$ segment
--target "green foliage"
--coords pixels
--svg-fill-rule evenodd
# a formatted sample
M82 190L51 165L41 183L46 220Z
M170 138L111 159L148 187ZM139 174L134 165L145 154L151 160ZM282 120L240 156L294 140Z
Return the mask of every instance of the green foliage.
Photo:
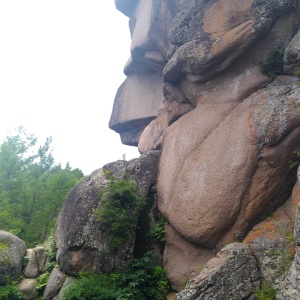
M300 77L300 69L299 69L295 71L295 76Z
M137 192L137 185L128 179L116 180L111 179L108 185L106 193L100 193L102 196L102 205L100 209L95 210L93 215L95 220L102 223L106 227L109 236L110 250L114 252L119 248L123 246L131 235L138 218L138 216L145 202L144 198L139 196Z
M48 238L47 243L48 248L49 250L47 251L48 259L49 259L48 262L45 267L45 271L50 273L51 272L53 268L57 266L56 257L57 250L56 247L54 240L54 237L52 233Z
M27 134L21 126L16 132L6 137L4 141L0 146L0 228L10 232L18 236L25 241L28 247L34 246L38 243L42 243L54 226L58 213L67 194L72 187L81 179L83 175L79 169L72 170L68 164L64 169L59 165L55 164L52 154L51 137L47 138L44 144L37 146L37 139L32 135Z
M0 300L20 300L24 299L21 294L16 287L17 286L11 285L6 285L1 287L0 288Z
M263 219L272 218L274 214L274 212L267 212L263 217Z
M104 173L105 178L108 180L114 180L114 176L111 170L105 170Z
M254 292L254 296L255 296L257 300L274 300L276 296L276 292L275 291L270 285L266 284L263 284L261 288Z
M276 51L271 55L268 57L266 61L260 64L260 69L261 73L269 77L270 80L273 80L275 76L283 74L283 67L284 63L283 61L284 49L285 51L284 47L282 47Z
M29 257L28 256L24 256L22 260L22 266L24 269L27 265L29 261Z
M168 281L166 277L165 270L158 266L154 266L153 262L155 255L153 251L148 251L142 258L138 259L134 259L132 263L130 272L121 275L120 281L122 286L120 290L120 294L117 299L120 300L138 300L143 299L164 300L167 294L171 289Z
M300 151L298 148L297 150L293 152L294 158L290 161L289 168L290 169L292 169L299 166L300 164Z
M102 275L98 275L90 273L80 273L78 279L67 288L63 296L63 300L84 300L88 299L93 300L115 300L117 297L117 276L113 275L106 276Z
M283 272L287 271L290 267L292 263L292 256L288 251L288 250L283 251L277 250L275 252L274 250L272 254L280 257L280 261L281 261L283 267L282 268L282 272Z
M37 286L36 284L36 289L38 293L38 295L42 296L48 280L49 278L50 273L48 272L44 272L46 273L41 274L38 279Z
M0 286L0 300L22 300L24 299L22 295L19 291L16 286L20 279L20 278L15 279L7 278L6 279L7 284L4 286Z
M161 216L158 222L154 228L148 233L148 235L151 239L153 242L164 243L166 240L166 235L165 228L167 223L167 219L165 217Z
M88 299L111 300L144 300L148 299L155 300L164 300L167 294L170 290L170 286L165 274L165 272L161 267L153 265L154 256L153 251L146 253L144 257L140 259L134 259L132 262L130 271L123 274L97 275L89 273L81 273L78 279L68 287L63 297L64 300L79 300Z

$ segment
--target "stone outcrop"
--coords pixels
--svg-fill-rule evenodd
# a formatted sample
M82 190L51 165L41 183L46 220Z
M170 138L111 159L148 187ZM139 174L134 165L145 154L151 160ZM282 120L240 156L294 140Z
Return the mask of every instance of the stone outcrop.
M6 284L8 278L15 279L21 275L22 269L23 258L26 252L26 245L22 240L10 233L0 230L0 286Z
M28 278L36 278L39 272L38 264L36 254L34 250L32 249L27 249L26 254L26 256L28 260L27 264L23 272L24 276Z
M95 171L76 186L68 195L59 216L56 224L55 237L57 248L57 258L60 268L65 274L74 275L81 271L88 270L101 274L105 274L111 272L117 263L119 269L125 270L133 255L135 239L135 233L133 232L132 237L127 241L126 245L117 251L117 253L112 253L109 248L108 235L105 229L100 223L95 221L93 214L95 209L101 207L101 199L99 196L100 189L105 191L111 175L117 180L122 179L127 174L135 179L138 189L140 195L146 197L150 189L156 182L158 162L160 155L160 151L153 151L147 153L139 158L132 160L127 163L125 160L107 164L101 169Z
M62 271L67 274L72 275L76 274L81 271L89 270L99 273L109 273L113 268L114 257L109 257L101 258L101 252L108 252L108 246L107 236L105 232L93 218L93 213L94 209L101 206L99 194L100 189L104 191L107 186L108 180L103 169L98 169L72 189L65 201L56 223L55 238L57 249L57 260ZM125 161L123 162L118 162L118 166L121 167L118 171L124 174L126 165ZM132 244L128 244L128 249L124 248L125 252L119 253L119 257L125 255L127 250L132 252ZM118 174L111 172L116 176ZM120 258L121 262L124 259Z
M257 262L260 272L260 276L262 283L271 286L275 290L277 295L285 295L282 299L292 299L287 296L287 287L290 280L290 270L295 254L294 236L295 210L293 206L292 199L290 198L274 213L258 224L251 230L242 243L249 245L250 248Z
M273 211L287 199L293 185L295 174L289 170L288 166L292 156L292 152L300 146L299 140L300 134L300 110L296 103L300 98L300 89L292 83L284 85L271 85L253 94L232 110L219 112L219 108L212 110L212 104L207 107L209 113L203 111L201 106L179 120L171 127L165 138L160 167L160 174L158 183L159 203L160 209L180 234L189 240L202 246L214 248L219 242L241 240L252 226L268 211ZM192 126L201 128L207 118L213 119L202 127L210 128L210 133L191 130Z
M299 31L287 46L284 56L284 69L285 73L293 75L296 73L297 75L297 71L300 72L300 31ZM298 73L298 76L300 76L300 73Z
M178 291L182 289L187 282L187 280L196 276L199 274L200 270L202 270L207 261L216 256L211 249L200 246L188 241L184 238L169 224L166 229L166 242L164 254L164 267L166 268L169 280L172 284L173 289Z
M54 268L51 272L45 289L43 295L43 299L46 300L51 300L58 294L66 279L66 275L61 272L58 268Z
M157 187L159 209L167 218L175 234L168 234L164 259L173 288L177 289L186 274L192 274L192 269L211 258L203 253L216 253L225 245L234 241L242 241L251 229L269 213L273 212L288 199L295 181L295 171L288 168L294 152L300 145L300 90L296 73L299 66L299 51L300 5L298 0L267 1L251 0L242 2L229 0L205 1L140 0L129 2L118 0L115 5L128 16L132 39L130 59L125 68L126 81L117 93L111 119L111 128L119 132L124 144L138 144L139 152L146 154L149 150L162 149ZM188 257L181 261L181 268L175 268L179 260L182 245L190 245L193 249L191 257L199 257L192 268ZM161 82L151 88L154 92L149 96L149 88L143 88L143 81L154 76L161 77ZM138 111L150 106L152 115L150 119ZM141 83L138 88L129 88L129 83L138 79ZM139 133L125 142L128 130ZM262 64L270 61L267 71L262 72ZM280 54L286 46L284 57ZM135 108L130 108L134 102Z
M105 191L111 173L119 180L125 173L136 181L140 195L146 196L157 191L158 208L168 221L164 258L164 265L174 290L181 291L186 280L191 279L186 287L175 298L179 300L206 299L254 299L254 292L264 283L271 285L277 292L277 299L296 299L299 295L299 216L296 217L295 236L296 248L293 243L291 234L300 193L300 188L297 183L290 198L296 178L296 170L288 167L295 158L294 152L300 148L300 89L299 84L300 52L300 0L217 0L213 1L191 0L115 0L116 7L128 17L132 40L130 57L124 69L127 78L117 91L109 126L119 134L124 144L137 146L142 156L129 162L120 161L109 164L94 172L75 187L69 194L57 221L55 238L58 250L57 257L62 272L71 275L89 269L97 273L107 273L113 270L116 261L123 271L133 255L135 232L125 246L114 255L108 254L108 235L93 216L94 209L101 207L100 189Z
M23 297L23 299L28 300L35 300L37 297L37 293L36 289L37 279L35 278L23 278L18 285L18 288Z
M33 250L35 253L38 267L38 271L40 274L43 270L45 266L47 257L46 251L44 247L40 246L36 246Z
M189 282L184 290L176 295L176 300L196 300L212 299L217 300L230 299L234 300L249 299L256 299L250 295L252 295L254 290L258 289L260 285L260 276L255 259L247 245L237 243L233 244L230 244L225 247L218 253L216 258L211 259L204 267L203 271L196 277Z

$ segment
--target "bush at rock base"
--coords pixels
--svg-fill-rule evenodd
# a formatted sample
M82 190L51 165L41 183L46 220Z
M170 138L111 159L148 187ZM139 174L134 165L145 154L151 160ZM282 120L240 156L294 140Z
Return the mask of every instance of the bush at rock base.
M63 300L81 300L86 299L109 300L141 300L145 299L160 300L164 300L167 294L170 290L170 286L166 276L165 272L161 267L153 265L154 255L151 250L140 259L133 259L130 271L122 274L98 275L87 273L81 273L76 281L68 287L63 296Z
M16 285L18 282L18 280L7 280L8 284L0 287L0 300L20 300L24 299L22 296L22 295L17 288Z

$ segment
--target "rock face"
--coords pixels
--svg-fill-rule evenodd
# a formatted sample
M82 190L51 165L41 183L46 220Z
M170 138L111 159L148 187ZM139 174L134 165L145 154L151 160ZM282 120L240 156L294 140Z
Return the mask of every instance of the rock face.
M32 249L27 249L26 254L26 256L28 260L28 262L23 272L25 277L32 278L36 278L39 272L37 259L35 251Z
M61 270L68 275L74 275L81 271L90 270L96 273L103 274L111 272L116 265L122 270L126 269L130 260L133 255L133 251L135 240L135 234L128 240L126 245L117 251L117 253L110 253L109 246L108 235L105 229L100 223L95 221L93 214L94 209L101 207L101 199L99 196L100 189L105 190L109 181L109 178L112 174L116 180L122 179L128 172L135 179L138 189L140 195L147 196L150 189L156 182L158 164L158 160L160 156L160 151L153 151L127 163L125 160L108 164L95 171L81 182L70 192L58 217L55 233L55 238L57 249L57 259Z
M44 291L43 298L45 300L52 300L59 292L63 284L66 279L66 275L62 273L59 269L55 268L51 271L51 273L47 282L47 283L46 287Z
M210 260L205 266L203 271L196 277L190 281L184 290L176 295L176 300L196 300L212 299L217 300L230 299L234 300L249 299L253 299L255 298L250 298L253 293L260 285L260 276L255 259L247 245L237 243L228 245L219 252L216 258Z
M57 248L57 257L61 270L65 273L71 275L77 274L80 271L88 270L89 269L97 273L107 273L113 269L113 257L106 258L106 257L101 258L101 252L107 252L108 246L107 236L95 221L93 217L93 210L100 205L99 191L105 189L109 181L105 176L104 169L98 169L72 189L67 198L57 220L55 234L55 240ZM122 161L118 162L119 172L124 173L126 164ZM130 250L132 245L128 245ZM115 176L119 174L113 173Z
M23 278L19 284L18 283L18 288L22 295L24 300L33 300L37 298L37 293L36 289L37 279L29 278Z
M169 224L166 229L166 242L164 254L164 266L167 270L169 279L172 283L173 289L177 290L181 290L185 285L187 280L196 276L199 274L200 270L202 270L207 261L215 257L215 255L211 249L200 246L188 241L184 238Z
M193 274L193 268L204 263L225 245L234 241L242 241L253 227L268 213L273 212L289 198L295 181L295 171L288 168L293 152L300 147L300 88L298 84L299 52L300 4L298 0L263 1L257 0L219 0L213 1L191 0L153 0L127 1L117 0L115 5L128 16L132 39L130 59L125 68L126 80L116 95L110 124L111 128L119 132L123 142L127 144L138 144L139 152L146 154L149 150L162 149L157 186L159 209L167 218L174 233L168 234L165 261L171 283L176 290L187 274ZM176 268L184 250L185 245L191 245L192 254L180 262L181 268ZM191 257L197 257L195 265L191 266ZM262 74L262 65L269 65ZM130 84L139 80L138 87ZM149 84L154 92L149 95ZM161 78L154 85L154 78ZM146 107L149 115L144 114ZM282 48L286 48L282 57Z
M294 235L293 235L295 219L295 209L293 205L291 197L274 213L258 224L250 231L242 243L249 245L250 248L256 260L260 272L260 276L263 284L267 284L273 287L277 295L282 295L283 299L290 299L287 292L290 279L289 278L290 268L295 254ZM279 296L277 299L281 299Z
M7 278L15 279L21 275L23 258L26 252L26 246L24 242L17 237L10 233L0 230L0 286L6 284Z

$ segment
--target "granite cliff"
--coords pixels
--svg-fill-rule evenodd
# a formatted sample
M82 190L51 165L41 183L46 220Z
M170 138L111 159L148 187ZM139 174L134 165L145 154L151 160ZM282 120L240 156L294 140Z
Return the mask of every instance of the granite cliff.
M162 215L167 218L166 241L163 256L163 263L174 290L179 291L175 299L255 299L253 292L266 283L276 290L277 299L299 299L299 245L299 174L289 166L300 146L300 0L115 0L116 7L128 17L132 40L130 57L124 69L127 78L117 91L109 127L119 133L122 143L138 147L142 157L129 162L121 161L107 165L91 174L70 193L59 216L55 233L58 250L58 260L61 270L70 276L88 267L99 273L108 272L113 261L117 260L126 269L126 261L135 254L139 237L133 234L127 245L112 257L103 258L99 253L107 248L106 234L93 218L93 210L102 205L97 192L108 185L104 170L109 170L118 178L127 172L136 181L140 194L155 200L149 212L157 207ZM185 287L187 277L192 280Z

